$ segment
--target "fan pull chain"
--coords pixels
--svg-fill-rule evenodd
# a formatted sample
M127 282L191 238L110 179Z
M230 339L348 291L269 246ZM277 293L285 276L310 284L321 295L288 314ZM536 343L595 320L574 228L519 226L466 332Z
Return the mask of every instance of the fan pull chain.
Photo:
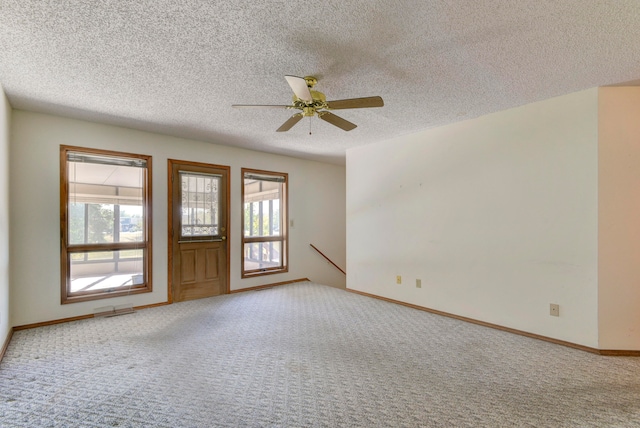
M309 117L309 135L312 135L311 129L311 125L312 117Z

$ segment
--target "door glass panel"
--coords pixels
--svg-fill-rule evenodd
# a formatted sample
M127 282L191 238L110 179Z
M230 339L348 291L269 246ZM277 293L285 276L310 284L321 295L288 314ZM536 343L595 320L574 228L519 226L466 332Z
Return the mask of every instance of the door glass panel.
M181 199L181 237L198 237L215 236L219 234L218 228L220 203L219 198L219 193L221 177L217 175L211 175L198 173L186 172L180 171Z

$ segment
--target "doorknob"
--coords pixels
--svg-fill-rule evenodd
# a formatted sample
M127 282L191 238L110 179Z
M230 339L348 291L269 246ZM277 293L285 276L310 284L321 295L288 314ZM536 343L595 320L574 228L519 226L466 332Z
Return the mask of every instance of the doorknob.
M226 236L222 236L221 238L223 241L226 240Z

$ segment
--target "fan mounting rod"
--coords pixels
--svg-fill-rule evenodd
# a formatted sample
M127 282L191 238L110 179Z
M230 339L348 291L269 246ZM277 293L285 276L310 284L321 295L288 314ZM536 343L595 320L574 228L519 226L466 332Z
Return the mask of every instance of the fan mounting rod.
M308 87L308 88L312 89L317 83L317 79L315 77L311 76L306 76L302 79L304 79Z

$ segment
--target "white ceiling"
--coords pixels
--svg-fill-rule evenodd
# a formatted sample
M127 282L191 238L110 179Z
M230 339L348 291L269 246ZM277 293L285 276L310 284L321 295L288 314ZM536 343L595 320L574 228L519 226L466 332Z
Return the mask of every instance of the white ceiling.
M312 3L288 1L134 0L1 0L0 5L0 81L13 108L45 112L223 144L341 164L346 149L592 87L640 79L640 0L430 0L328 0ZM348 133L316 118L306 119L284 134L274 132L293 112L286 110L232 110L231 104L289 104L292 93L283 76L288 75L313 75L320 79L316 89L326 94L328 100L379 95L386 101L383 108L338 111L334 112L359 126Z

